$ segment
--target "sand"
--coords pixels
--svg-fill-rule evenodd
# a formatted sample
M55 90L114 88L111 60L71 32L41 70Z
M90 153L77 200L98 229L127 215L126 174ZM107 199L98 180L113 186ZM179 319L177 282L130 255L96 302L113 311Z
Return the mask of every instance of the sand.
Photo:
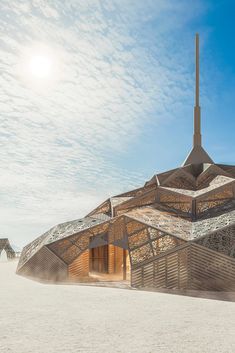
M153 292L123 289L73 285L47 285L28 280L15 275L16 262L0 263L0 353L74 353L79 352L106 353L153 353L157 352L166 353L235 353L235 303L230 301L223 301L190 297Z

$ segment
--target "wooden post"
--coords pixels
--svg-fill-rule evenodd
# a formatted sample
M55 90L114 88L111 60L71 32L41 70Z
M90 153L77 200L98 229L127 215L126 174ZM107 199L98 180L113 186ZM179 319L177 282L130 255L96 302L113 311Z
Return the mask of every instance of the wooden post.
M127 250L123 249L123 280L126 280L126 274L127 270L126 265L126 251Z

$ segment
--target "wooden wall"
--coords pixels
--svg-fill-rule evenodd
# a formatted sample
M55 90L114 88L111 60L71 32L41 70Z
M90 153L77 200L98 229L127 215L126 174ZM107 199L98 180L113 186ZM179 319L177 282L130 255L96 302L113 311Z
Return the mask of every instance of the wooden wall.
M235 291L235 259L218 252L196 244L192 244L190 251L191 267L191 288L194 289L212 290L225 291Z
M82 277L87 277L89 274L89 250L88 250L84 252L77 258L68 266L68 279L74 281L80 280L78 279Z
M214 290L235 291L235 259L193 243L182 246L180 248L160 257L155 258L140 265L133 267L131 277L131 285L134 287L162 288L175 289L187 289L210 290Z
M186 246L180 250L172 252L167 255L156 258L154 260L140 266L133 268L131 276L131 285L134 287L143 287L172 288L187 288L188 284L188 272L187 268L188 260L188 247Z
M30 259L18 272L18 273L27 277L32 277L47 281L67 281L67 265L50 250L45 246L44 246L34 255Z
M113 245L109 245L109 250L108 269L108 273L111 274L117 273L121 273L123 269L122 267L123 261L123 249L119 247Z
M115 273L115 246L113 245L109 245L108 260L108 273L111 274Z

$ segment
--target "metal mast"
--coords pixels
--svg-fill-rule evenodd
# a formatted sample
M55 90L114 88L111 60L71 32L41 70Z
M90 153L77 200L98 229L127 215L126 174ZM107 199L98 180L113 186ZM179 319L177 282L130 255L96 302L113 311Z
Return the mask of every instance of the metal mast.
M194 118L194 126L193 143L193 147L183 164L183 166L189 164L213 163L212 159L210 157L207 153L203 148L202 146L201 131L201 114L199 102L199 37L198 32L195 37L195 73L195 95Z
M201 146L201 116L199 101L199 36L197 32L195 39L196 53L196 60L195 84L195 98L194 117L194 128L193 145L194 147L199 146Z

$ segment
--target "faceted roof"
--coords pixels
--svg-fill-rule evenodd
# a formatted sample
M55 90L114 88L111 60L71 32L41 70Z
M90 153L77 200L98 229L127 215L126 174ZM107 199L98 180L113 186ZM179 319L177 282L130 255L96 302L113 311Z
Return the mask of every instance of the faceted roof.
M208 163L204 163L196 165L188 165L162 173L154 175L144 186L126 193L114 196L104 202L90 213L86 217L57 225L29 244L24 249L20 260L19 267L25 263L40 249L44 246L86 230L90 230L101 224L112 222L124 216L131 218L170 235L186 241L192 241L208 234L222 229L235 224L235 202L234 198L235 170L234 166L217 165ZM187 198L193 200L216 191L220 189L219 198L216 202L209 199L212 197L207 197L200 201L202 205L202 212L199 217L187 214ZM164 202L159 197L159 190ZM121 209L120 213L115 212Z
M99 215L97 218L93 217L87 217L67 222L56 225L36 239L32 242L27 245L23 250L25 256L20 258L19 266L21 266L39 250L43 246L59 240L67 237L89 228L102 223L106 220L98 219Z
M207 193L215 189L217 189L227 184L231 183L235 183L235 180L232 178L219 175L220 176L216 176L210 183L209 186L206 187L202 189L196 190L191 190L175 188L167 187L161 187L167 190L175 192L189 196L193 198L195 198L202 195Z
M193 222L183 218L175 216L166 212L160 211L151 207L142 207L144 208L135 209L127 213L126 215L139 221L143 222L148 225L152 227L156 228L162 231L185 240L190 241L197 238L202 237L207 234L217 231L225 227L235 224L235 210L230 211L224 214L206 219L200 220Z
M194 146L192 150L191 151L183 164L184 165L200 163L213 163L212 159L210 157L207 153L203 148L202 146Z

